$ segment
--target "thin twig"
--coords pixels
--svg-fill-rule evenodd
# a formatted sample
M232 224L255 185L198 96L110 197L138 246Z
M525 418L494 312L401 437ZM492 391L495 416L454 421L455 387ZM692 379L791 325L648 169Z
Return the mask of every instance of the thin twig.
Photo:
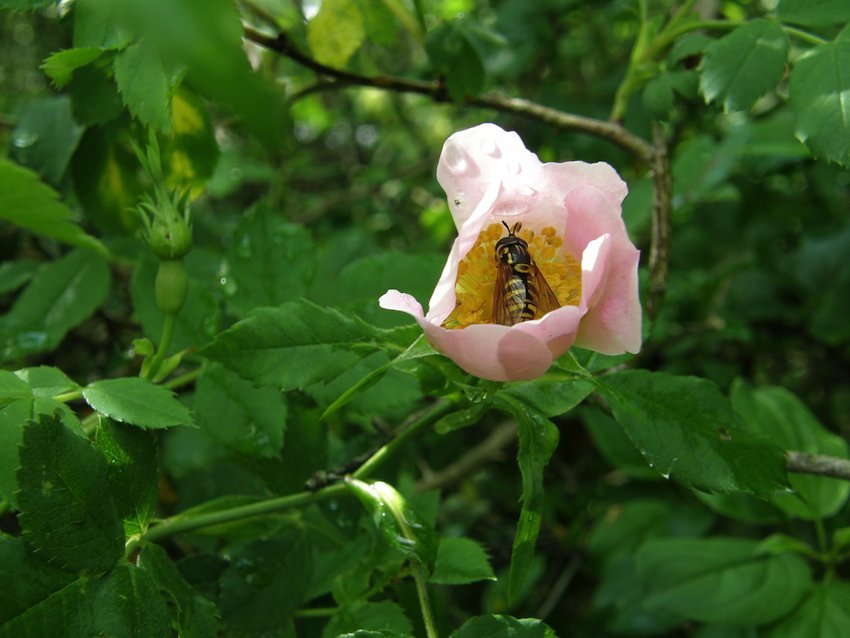
M791 472L817 475L841 479L850 480L850 460L840 458L789 450L786 454L786 469Z
M646 141L630 132L618 123L573 114L522 99L491 95L482 95L464 100L464 105L491 109L534 119L560 129L582 132L603 138L625 149L647 165L653 163L654 147ZM367 76L323 64L299 50L284 31L274 36L265 34L245 25L244 34L246 39L274 51L331 80L309 87L310 91L351 86L363 86L404 93L411 93L426 96L439 103L451 102L451 98L442 83L387 76Z
M649 317L654 319L658 313L667 288L668 267L671 238L672 185L667 144L662 124L655 122L653 126L653 141L654 149L652 161L653 193L652 223L649 261L650 281L647 302L647 310Z

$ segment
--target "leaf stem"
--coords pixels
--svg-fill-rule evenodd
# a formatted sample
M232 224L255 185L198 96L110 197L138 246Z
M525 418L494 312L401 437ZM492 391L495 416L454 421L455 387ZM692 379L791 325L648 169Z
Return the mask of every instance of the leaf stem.
M827 40L818 36L798 28L782 24L782 28L789 36L794 37L808 43L815 45L825 44Z
M72 391L55 395L51 398L54 400L61 403L66 403L83 398L82 389Z
M148 379L153 379L158 371L165 357L172 338L177 317L176 313L164 314L164 319L163 328L160 341L157 352L152 360L145 376Z
M173 390L189 384L193 382L200 377L207 365L203 364L195 369L174 378L163 384L164 387Z

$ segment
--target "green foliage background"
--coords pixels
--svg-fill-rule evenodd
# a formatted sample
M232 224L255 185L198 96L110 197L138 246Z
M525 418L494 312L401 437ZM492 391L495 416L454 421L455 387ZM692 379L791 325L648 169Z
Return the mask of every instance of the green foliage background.
M788 450L847 460L850 425L850 101L850 10L844 0L603 0L324 0L320 2L200 0L0 0L0 565L0 636L47 636L537 636L837 637L850 634L850 524L846 505L850 484L789 466ZM455 230L434 173L441 145L452 132L489 120L516 132L543 161L608 161L630 184L623 217L642 254L642 291L660 282L649 266L658 184L648 163L608 136L539 116L529 103L621 125L627 133L669 151L672 182L669 267L661 310L645 317L645 344L639 356L611 358L575 349L537 381L497 384L471 378L430 348L406 316L379 310L376 298L392 287L427 301ZM187 300L169 327L154 293L159 263L140 236L141 221L131 208L155 186L132 150L148 144L152 132L161 151L165 187L191 198L194 247L186 258Z

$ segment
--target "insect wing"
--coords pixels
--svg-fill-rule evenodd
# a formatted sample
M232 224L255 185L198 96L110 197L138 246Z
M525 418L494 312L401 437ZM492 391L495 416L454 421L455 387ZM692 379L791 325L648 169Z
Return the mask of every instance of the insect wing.
M540 318L546 314L560 307L561 305L556 296L536 264L532 264L530 280L536 294L537 310L534 318Z
M513 324L509 310L505 292L505 286L507 278L511 271L509 266L500 263L497 267L497 273L493 297L491 323L509 326Z

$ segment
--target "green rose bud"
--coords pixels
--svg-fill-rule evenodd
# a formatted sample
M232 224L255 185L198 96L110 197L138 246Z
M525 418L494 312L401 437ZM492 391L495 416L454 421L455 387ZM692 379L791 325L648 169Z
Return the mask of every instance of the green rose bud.
M182 260L164 259L160 263L155 282L155 297L158 308L166 315L173 315L179 312L185 302L188 291L188 275Z

